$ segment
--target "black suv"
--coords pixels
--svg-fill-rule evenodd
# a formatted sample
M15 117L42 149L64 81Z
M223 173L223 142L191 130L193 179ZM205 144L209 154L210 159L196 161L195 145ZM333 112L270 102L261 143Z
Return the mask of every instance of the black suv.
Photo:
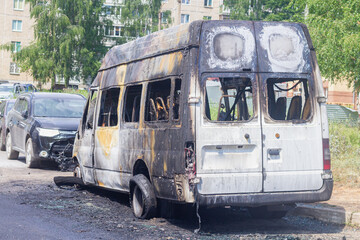
M27 93L20 95L17 99L13 108L7 115L6 150L8 159L18 159L19 152L25 154L27 167L38 167L40 162L52 160L53 161L61 154L68 154L71 158L72 152L72 146L79 122L82 116L84 106L86 101L83 96L74 94L56 93L49 93L36 92L32 93Z

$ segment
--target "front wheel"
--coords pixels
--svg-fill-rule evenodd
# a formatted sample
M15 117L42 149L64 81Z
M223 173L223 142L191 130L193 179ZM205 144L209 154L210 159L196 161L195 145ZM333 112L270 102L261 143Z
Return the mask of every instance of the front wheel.
M33 155L33 147L31 138L29 138L26 143L26 164L28 168L33 168L38 166L38 162L36 160Z
M155 216L157 203L155 193L153 187L148 179L142 174L139 174L130 179L130 200L131 208L135 217L143 219L148 219Z
M19 152L15 151L14 149L13 151L12 144L12 139L10 131L8 134L7 132L6 139L6 148L7 158L10 159L17 159L19 155Z

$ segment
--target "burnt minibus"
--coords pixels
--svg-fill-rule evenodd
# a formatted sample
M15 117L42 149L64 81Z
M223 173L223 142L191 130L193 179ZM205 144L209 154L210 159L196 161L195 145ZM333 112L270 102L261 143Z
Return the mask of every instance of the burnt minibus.
M270 211L278 206L300 202L313 202L327 200L331 197L333 183L330 165L328 122L325 104L326 100L314 49L307 27L303 24L279 22L227 21L197 21L160 31L113 48L106 54L99 71L91 86L87 103L74 145L73 158L78 164L74 173L85 183L130 194L131 207L136 217L147 218L154 216L159 200L175 203L192 203L201 206L242 206L254 210Z

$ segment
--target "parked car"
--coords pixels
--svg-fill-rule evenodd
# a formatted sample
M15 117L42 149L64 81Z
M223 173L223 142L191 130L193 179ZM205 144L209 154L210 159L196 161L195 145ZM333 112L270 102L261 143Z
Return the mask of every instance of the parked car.
M23 86L25 90L25 92L37 92L37 91L36 87L32 84L23 84Z
M25 89L23 85L18 83L6 83L4 84L0 84L0 100L3 99L11 99L15 98L22 93L25 92Z
M7 131L3 129L6 129L6 120L8 112L11 110L15 102L15 100L13 99L8 99L10 100L5 100L0 102L0 150L3 151L5 150L5 146L6 132Z
M6 147L7 155L8 159L17 159L20 152L26 155L26 165L31 168L39 166L42 161L53 161L62 154L72 157L72 146L85 103L85 98L81 95L74 94L34 92L32 93L24 93L18 97L12 110L8 113L7 122Z

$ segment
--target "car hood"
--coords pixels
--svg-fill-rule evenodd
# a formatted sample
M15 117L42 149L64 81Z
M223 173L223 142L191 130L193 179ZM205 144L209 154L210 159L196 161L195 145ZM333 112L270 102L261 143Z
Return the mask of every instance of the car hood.
M38 121L39 125L39 127L49 129L53 129L64 130L75 131L79 128L78 127L80 120L80 118L58 118L40 117L39 117L34 118Z
M12 93L8 92L0 92L0 99L7 98L5 99L10 98L14 95Z

